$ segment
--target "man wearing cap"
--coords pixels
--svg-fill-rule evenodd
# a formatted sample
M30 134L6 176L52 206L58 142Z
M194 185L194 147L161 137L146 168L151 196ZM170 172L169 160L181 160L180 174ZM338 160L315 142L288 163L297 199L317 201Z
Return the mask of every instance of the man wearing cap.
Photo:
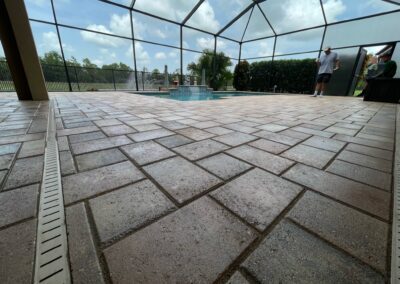
M319 92L319 96L322 97L333 72L339 69L339 57L337 53L331 51L331 46L324 47L324 52L319 59L316 60L318 67L319 67L316 86L315 91L312 97L317 97Z

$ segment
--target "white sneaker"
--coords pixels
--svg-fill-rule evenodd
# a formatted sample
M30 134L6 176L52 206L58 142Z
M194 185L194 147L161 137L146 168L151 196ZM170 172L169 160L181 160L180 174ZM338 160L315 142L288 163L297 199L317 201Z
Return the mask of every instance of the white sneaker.
M317 97L317 94L312 94L314 95L310 95L310 97Z
M320 98L324 96L322 95L321 93L319 96Z

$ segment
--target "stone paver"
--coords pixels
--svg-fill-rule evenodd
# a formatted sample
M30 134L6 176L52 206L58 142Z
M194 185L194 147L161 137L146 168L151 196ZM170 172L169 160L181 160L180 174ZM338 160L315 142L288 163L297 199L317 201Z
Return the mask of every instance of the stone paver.
M215 155L204 159L197 162L199 165L211 172L217 176L225 180L229 179L236 176L245 171L251 168L252 166L248 164L222 153L221 154Z
M104 253L114 283L161 283L165 282L178 283L212 283L228 266L255 238L255 234L247 227L224 209L208 198L204 197L193 203L151 225L106 249Z
M92 132L81 134L77 134L68 136L70 142L73 143L78 143L83 142L100 139L102 138L106 138L106 136L100 131L94 131L96 132ZM59 138L61 138L60 136Z
M293 147L281 154L281 156L290 159L295 160L295 161L321 169L334 157L335 153L316 148L304 145L298 145Z
M35 140L43 139L45 135L43 134L45 133L34 133L36 134L17 135L15 135L7 137L0 137L0 145L4 144L17 143L28 141Z
M248 144L249 145L260 149L274 154L279 154L288 149L290 147L286 145L279 143L264 139L261 139L257 140Z
M38 194L38 190L39 186L37 184L24 187L13 190L0 193L0 227L14 223L18 221L32 217L36 215L37 200Z
M13 154L9 154L5 155L1 155L0 158L0 170L6 170L10 169L13 161L15 157L15 155Z
M36 230L36 220L31 220L26 222L16 225L0 231L0 265L1 269L0 278L0 283L31 283L33 275L33 269L35 248Z
M104 150L81 155L75 157L76 161L79 171L84 171L97 168L108 165L120 162L127 160L127 158L119 149L114 148L112 149Z
M41 181L42 177L44 157L42 156L38 156L34 157L21 159L18 159L15 163L7 180L5 184L5 189L16 188L25 185L36 183Z
M128 135L131 138L135 141L138 142L149 140L150 140L163 137L172 135L175 133L165 129L155 129L157 130L152 130L148 131L140 132Z
M392 165L391 161L364 155L353 152L347 151L345 150L340 153L337 157L337 159L363 166L382 171L390 173L392 172Z
M354 144L350 143L345 149L349 151L355 152L357 153L366 155L378 158L386 159L387 160L392 161L393 157L393 152L376 148Z
M374 186L385 190L390 191L391 189L391 185L392 175L387 173L372 169L353 164L338 160L336 160L328 167L327 171L338 175Z
M385 283L384 278L368 266L343 253L330 246L326 243L301 229L295 225L287 221L283 221L274 229L260 245L249 257L242 266L261 283L360 283Z
M288 128L287 126L284 126L272 123L268 123L270 124L260 125L262 126L257 126L258 129L260 129L272 132L279 132Z
M112 126L102 127L102 131L108 136L116 136L121 135L128 134L136 132L137 131L128 126L124 125L114 125Z
M237 146L241 144L249 142L257 139L257 137L248 134L237 132L234 132L230 133L213 138L215 140L231 146Z
M122 124L122 122L116 119L105 119L101 120L98 120L94 122L97 126L102 127L109 126L118 125Z
M292 146L302 141L301 139L295 138L278 133L271 132L263 130L262 131L254 133L253 135L269 140L287 145Z
M144 170L155 179L155 181L159 184L175 199L180 203L187 201L215 186L220 183L219 179L180 157L177 157L155 163L145 167Z
M190 160L197 160L217 153L225 150L229 148L229 147L223 144L210 139L206 139L198 142L188 144L178 147L174 148L173 150Z
M389 212L390 194L381 190L376 189L360 183L335 175L307 166L298 164L293 167L283 175L283 177L303 185L351 205L387 220L389 219Z
M302 144L325 150L334 152L338 152L344 147L346 143L336 140L322 137L318 136L313 136L302 143Z
M227 151L227 153L245 161L249 163L269 171L275 174L279 174L294 164L294 162L289 160L269 153L246 145L244 145Z
M230 284L250 284L250 281L249 283L240 272L235 272L230 279L229 279L227 283Z
M302 188L283 179L258 169L254 169L249 172L230 182L211 194L215 198L217 199L227 207L260 230L264 230L289 204L300 192Z
M92 234L88 220L86 210L83 203L80 203L66 208L66 220L68 232L68 244L72 278L75 283L104 283L102 274L94 243L92 238Z
M386 260L388 225L385 223L334 201L311 192L307 192L290 212L288 216L303 226L321 236L325 239L355 256L379 270L384 274L386 270Z
M352 136L356 135L358 131L357 129L352 129L339 127L335 126L332 126L327 128L323 131L331 132L339 134L342 134Z
M144 178L144 176L130 161L126 161L120 163L72 175L67 176L62 178L63 187L65 202L67 204L78 201L109 190L126 185Z
M0 145L0 155L13 154L17 152L21 144L19 143L14 143L12 144Z
M206 130L208 132L218 135L222 135L227 134L233 132L233 130L228 129L221 127L210 127L212 128L203 129Z
M90 205L96 225L100 240L104 242L108 241L130 230L136 229L153 220L169 212L175 208L174 204L153 184L147 180L123 188L90 200Z
M147 164L156 161L174 156L176 154L162 146L158 144L153 141L144 141L146 142L141 142L121 147L121 148L128 156L134 160L140 165Z
M60 136L70 135L86 133L98 131L99 129L98 127L94 126L87 126L85 127L80 127L68 129L60 130L57 131L57 135Z
M188 128L186 128L178 130L176 132L189 138L194 140L198 141L210 138L215 136L215 134L210 133L203 130L190 127Z
M71 152L69 151L61 151L63 152L59 152L60 164L61 169L61 173L62 175L66 175L76 173L76 171L73 158Z
M113 137L107 138L90 141L82 142L74 144L71 145L72 150L75 155L102 150L116 147L133 143L134 142L125 136L115 136Z
M376 141L374 140L367 139L355 137L340 134L336 134L333 138L334 139L346 142L349 142L366 146L374 147L386 150L388 150L392 151L394 146L393 143Z
M300 127L293 127L292 129L296 131L306 133L312 135L323 136L321 137L331 138L335 133L323 131L313 129L305 128L307 127L302 127L298 126Z
M192 142L194 141L181 135L172 135L174 136L170 136L158 139L156 141L161 144L168 148L173 148L187 144Z

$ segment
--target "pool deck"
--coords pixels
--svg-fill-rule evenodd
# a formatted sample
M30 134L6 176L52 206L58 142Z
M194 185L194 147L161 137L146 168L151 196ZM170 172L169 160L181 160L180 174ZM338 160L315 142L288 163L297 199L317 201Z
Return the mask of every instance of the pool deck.
M332 97L314 98L304 95L290 95L238 97L212 101L178 101L118 92L88 92L84 93L51 93L55 110L68 238L69 261L73 283L374 283L386 283L390 275L392 178L397 105L364 101L350 97ZM29 283L33 278L39 190L43 171L43 159L49 102L20 102L12 95L0 93L0 283Z

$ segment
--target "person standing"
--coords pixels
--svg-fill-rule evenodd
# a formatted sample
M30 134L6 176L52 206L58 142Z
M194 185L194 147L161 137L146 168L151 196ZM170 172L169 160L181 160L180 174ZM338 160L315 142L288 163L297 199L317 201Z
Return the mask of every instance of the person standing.
M337 53L331 51L331 46L324 47L324 53L316 61L319 68L318 72L316 88L314 93L311 97L317 97L319 92L319 96L322 97L333 72L339 69L339 57Z

